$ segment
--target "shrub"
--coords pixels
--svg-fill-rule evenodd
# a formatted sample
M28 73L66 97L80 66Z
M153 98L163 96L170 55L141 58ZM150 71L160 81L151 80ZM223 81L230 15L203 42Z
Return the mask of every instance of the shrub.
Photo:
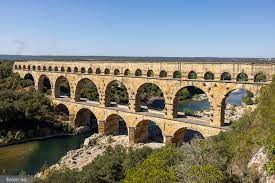
M183 110L185 111L183 111L185 115L190 116L194 115L194 113L191 109L187 108L185 109Z
M253 102L252 98L251 98L247 96L243 98L242 101L247 105L252 105L253 103Z

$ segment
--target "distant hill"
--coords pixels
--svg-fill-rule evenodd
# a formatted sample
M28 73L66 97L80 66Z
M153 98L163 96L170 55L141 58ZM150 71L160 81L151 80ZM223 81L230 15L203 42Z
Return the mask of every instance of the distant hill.
M100 61L100 60L109 61L125 61L129 62L133 61L142 61L155 62L159 61L164 62L187 62L185 61L192 62L241 62L262 63L269 63L267 62L275 63L275 58L234 58L212 57L139 57L117 56L51 56L43 55L39 56L29 55L0 55L0 61L6 60L4 61L25 60L42 60L40 61L50 60L69 61L67 60L84 61L91 61L95 60Z

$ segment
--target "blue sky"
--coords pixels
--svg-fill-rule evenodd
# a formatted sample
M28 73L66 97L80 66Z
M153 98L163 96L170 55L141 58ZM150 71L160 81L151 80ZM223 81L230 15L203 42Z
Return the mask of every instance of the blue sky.
M1 0L0 5L0 54L68 55L98 55L121 56L194 56L239 57L275 57L275 0L269 0L39 0Z

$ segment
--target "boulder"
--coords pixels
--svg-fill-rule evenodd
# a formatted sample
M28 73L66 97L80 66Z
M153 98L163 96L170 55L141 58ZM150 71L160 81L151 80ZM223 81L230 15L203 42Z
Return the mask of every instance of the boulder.
M92 135L84 140L84 144L82 144L86 147L95 145L97 140L100 136L100 135L96 133Z
M90 131L90 127L88 126L81 126L75 129L75 134L81 134L86 133Z

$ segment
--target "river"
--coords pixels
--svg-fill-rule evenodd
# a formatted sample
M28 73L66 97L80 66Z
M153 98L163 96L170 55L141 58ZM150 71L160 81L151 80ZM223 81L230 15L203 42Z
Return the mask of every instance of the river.
M51 165L55 163L70 150L74 149L78 149L83 142L86 137L90 136L90 134L83 134L83 135L59 137L36 141L2 147L0 147L0 170L5 169L7 174L13 175L18 173L22 170L28 174L32 175L39 171L44 164Z
M85 135L71 136L61 137L29 142L20 144L12 145L4 147L0 147L0 170L5 169L8 174L18 174L22 170L28 174L32 175L39 171L44 164L51 165L55 163L70 150L74 149L78 149L83 142L85 138L91 134L83 134ZM191 100L187 100L179 103L179 111L183 111L185 108L189 108L194 111L206 109L210 107L208 100L199 101ZM232 104L241 105L241 98L246 95L246 90L238 90L230 95L225 102Z

